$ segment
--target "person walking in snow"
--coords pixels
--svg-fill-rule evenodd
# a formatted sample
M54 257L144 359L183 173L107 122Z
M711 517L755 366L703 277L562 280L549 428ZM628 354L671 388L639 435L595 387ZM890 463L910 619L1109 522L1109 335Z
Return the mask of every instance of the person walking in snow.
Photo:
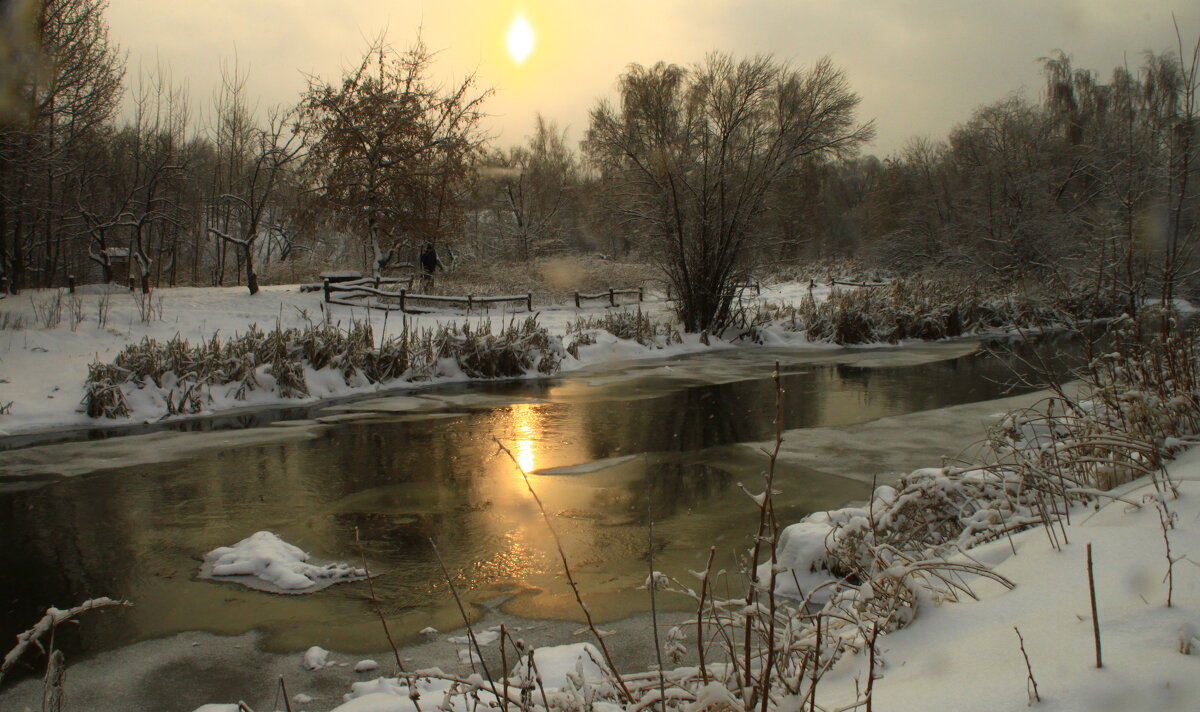
M421 280L420 284L422 292L428 293L432 286L433 282L433 274L436 269L442 267L432 243L426 243L423 251L420 256L421 272Z

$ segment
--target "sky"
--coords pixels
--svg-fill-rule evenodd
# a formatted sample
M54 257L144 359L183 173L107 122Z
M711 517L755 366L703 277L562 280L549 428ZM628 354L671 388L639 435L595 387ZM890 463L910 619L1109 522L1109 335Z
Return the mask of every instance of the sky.
M220 65L237 63L261 109L295 103L307 83L306 74L332 82L360 59L369 41L382 33L399 49L407 46L419 35L438 53L432 74L449 85L474 72L481 86L496 91L485 103L488 128L501 146L519 143L532 132L536 112L568 129L571 141L581 139L590 109L599 97L613 96L617 78L631 62L693 64L715 49L743 56L766 53L801 67L827 54L846 71L851 86L862 98L858 116L876 121L877 139L866 150L882 157L898 151L911 136L943 137L981 105L1020 90L1036 100L1043 86L1038 59L1060 49L1072 56L1075 66L1094 69L1104 78L1119 64L1139 65L1144 50L1175 50L1176 38L1171 15L1174 11L1187 46L1200 36L1200 3L1171 0L553 0L208 0L199 3L164 0L109 0L110 37L128 53L130 80L142 70L165 65L176 83L187 83L198 124L220 80ZM536 36L532 53L519 65L506 50L506 33L517 14L524 15Z

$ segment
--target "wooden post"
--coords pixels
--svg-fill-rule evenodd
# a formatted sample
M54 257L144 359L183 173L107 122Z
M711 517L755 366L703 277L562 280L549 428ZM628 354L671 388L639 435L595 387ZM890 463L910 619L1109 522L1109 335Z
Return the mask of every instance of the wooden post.
M378 290L380 286L380 278L377 274L374 278L374 288Z
M131 292L135 290L135 280L133 276L129 276L127 282L128 280L128 288Z
M400 311L406 312L406 289L401 288L399 294Z
M755 281L754 285L756 293L756 297L761 295L761 286L760 282Z
M528 292L526 298L527 306L527 310L532 313L532 292Z
M614 307L616 306L614 289L610 287L608 290L609 296L610 306Z
M576 308L579 309L580 307L580 292L576 291L574 296L575 304Z
M473 294L468 294L467 296L468 312L471 312L473 307Z
M70 294L76 294L76 279L75 275L68 275L68 289Z
M328 304L331 300L331 293L330 280L327 278L323 280L323 284L324 302Z
M638 301L643 303L644 299L644 288L641 286L639 286L638 291Z

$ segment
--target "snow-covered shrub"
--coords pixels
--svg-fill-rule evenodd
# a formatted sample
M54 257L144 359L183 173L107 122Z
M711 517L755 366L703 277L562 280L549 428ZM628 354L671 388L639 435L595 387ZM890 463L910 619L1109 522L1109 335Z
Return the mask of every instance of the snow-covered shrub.
M92 417L128 417L130 394L141 390L169 414L198 413L213 399L214 388L223 387L221 394L241 401L253 390L269 388L284 397L304 397L310 393L305 371L335 370L346 384L386 383L403 379L420 380L435 377L450 364L469 378L506 378L535 373L556 374L564 353L561 341L539 326L534 316L519 322L514 320L494 334L490 322L453 324L411 335L406 328L401 336L388 338L378 345L370 322L356 321L344 328L326 323L310 323L304 327L263 331L253 326L247 332L223 341L217 334L196 346L177 336L165 342L147 338L122 350L111 364L91 363L85 386L84 409Z
M682 338L677 326L672 322L654 319L639 308L635 310L608 311L599 316L581 316L567 326L566 332L567 348L568 352L577 357L579 347L596 343L595 332L605 331L621 339L635 341L643 346L660 348L665 345L682 342Z
M1002 328L1033 329L1066 325L1080 320L1120 314L1120 304L1114 299L1069 293L1054 298L986 292L975 283L962 285L914 278L899 278L881 286L841 287L833 289L826 300L805 299L795 305L760 304L740 321L739 328L752 330L762 326L773 325L788 331L804 332L810 340L849 345L881 342L894 343L904 340L935 340Z
M490 320L485 320L473 327L470 323L441 325L431 336L433 354L437 360L452 359L462 373L471 378L486 379L515 377L533 373L552 374L557 372L564 353L561 342L537 323L536 317L529 317L519 322L513 319L497 333L493 333Z

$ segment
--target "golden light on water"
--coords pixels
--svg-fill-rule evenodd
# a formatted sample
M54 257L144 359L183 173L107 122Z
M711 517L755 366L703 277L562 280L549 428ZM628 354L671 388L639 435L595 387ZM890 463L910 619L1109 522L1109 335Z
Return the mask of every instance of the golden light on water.
M514 404L512 407L513 423L515 439L513 450L516 459L521 468L527 473L531 472L535 469L536 459L536 440L540 433L537 424L537 416L536 409L533 405L525 404Z
M510 26L506 38L506 43L509 54L515 63L522 64L533 51L535 44L535 35L532 27L523 15L517 14Z

